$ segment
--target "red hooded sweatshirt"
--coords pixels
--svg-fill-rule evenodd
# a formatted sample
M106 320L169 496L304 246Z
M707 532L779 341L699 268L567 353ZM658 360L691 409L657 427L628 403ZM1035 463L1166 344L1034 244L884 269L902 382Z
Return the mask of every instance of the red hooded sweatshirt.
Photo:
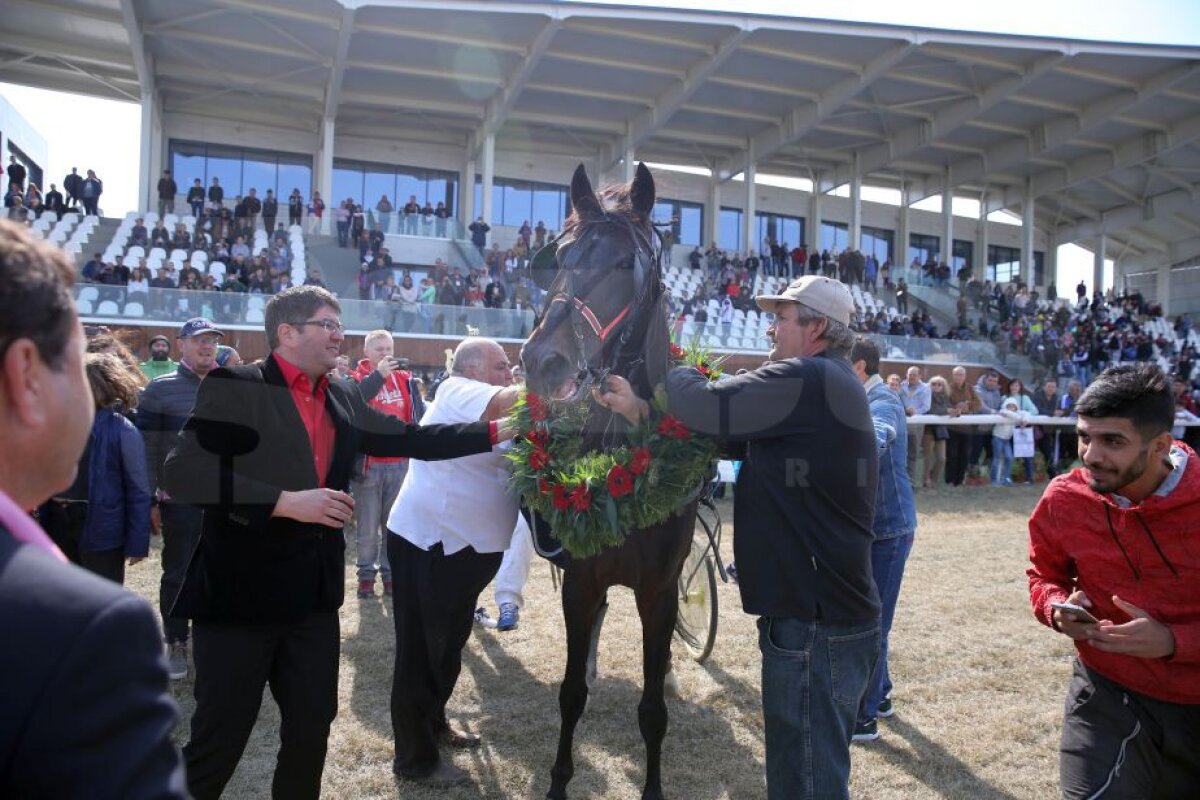
M1154 494L1124 509L1111 496L1090 490L1084 468L1052 480L1029 521L1031 567L1027 570L1033 614L1044 624L1052 627L1052 602L1062 602L1076 589L1083 590L1091 601L1093 616L1120 624L1130 620L1112 601L1113 594L1148 613L1150 617L1170 627L1176 642L1173 656L1151 659L1100 651L1085 641L1075 641L1080 660L1091 669L1133 691L1167 702L1200 705L1200 458L1182 442L1173 445L1188 455L1184 472L1177 485L1165 495Z

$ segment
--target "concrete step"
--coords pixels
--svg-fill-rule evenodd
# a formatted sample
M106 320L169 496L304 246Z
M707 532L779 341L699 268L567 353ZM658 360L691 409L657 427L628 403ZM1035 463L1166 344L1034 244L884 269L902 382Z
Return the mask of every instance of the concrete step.
M94 253L104 253L112 241L116 232L122 221L118 218L106 218L102 217L88 239L82 246L80 253L75 256L76 266L80 269L91 258Z

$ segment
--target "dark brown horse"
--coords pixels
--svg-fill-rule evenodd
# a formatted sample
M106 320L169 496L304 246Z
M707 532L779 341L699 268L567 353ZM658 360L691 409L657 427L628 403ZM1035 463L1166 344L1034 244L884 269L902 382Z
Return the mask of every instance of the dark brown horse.
M647 397L664 376L668 363L668 327L661 275L659 238L650 218L655 199L654 181L648 169L639 163L633 183L596 195L581 164L570 185L573 211L553 249L553 264L535 258L535 280L549 288L540 321L521 352L530 391L554 399L590 402L590 389L610 371L627 378L641 397ZM562 800L574 771L572 751L573 733L586 705L588 658L595 626L609 587L620 585L633 589L643 630L643 694L638 709L639 726L646 745L646 776L642 800L661 799L661 751L668 720L663 685L669 665L671 640L678 609L677 582L692 539L697 504L693 499L655 528L631 531L622 545L588 558L567 561L561 595L567 631L567 666L560 692L561 730L548 798ZM626 423L592 402L584 439L591 448L619 445Z

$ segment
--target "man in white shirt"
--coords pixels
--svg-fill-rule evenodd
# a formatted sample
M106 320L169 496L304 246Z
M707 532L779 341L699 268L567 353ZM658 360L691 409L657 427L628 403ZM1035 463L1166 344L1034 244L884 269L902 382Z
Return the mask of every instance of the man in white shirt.
M406 781L429 786L448 786L468 781L467 774L439 755L438 744L454 748L477 747L481 741L477 735L451 730L444 712L461 668L461 651L471 631L476 599L497 573L504 551L510 546L518 512L518 499L508 492L509 467L501 451L458 459L452 468L440 462L413 461L388 519L388 554L395 586L394 605L396 648L391 710L395 741L394 773ZM510 361L501 346L491 339L469 338L457 347L450 377L439 386L436 397L423 416L423 423L501 419L516 399L519 388L512 385Z
M931 407L931 390L928 383L922 380L922 372L919 366L910 366L907 371L905 382L901 385L900 396L907 416L928 414ZM916 476L917 457L924 431L924 425L908 427L907 472L914 487L921 485Z

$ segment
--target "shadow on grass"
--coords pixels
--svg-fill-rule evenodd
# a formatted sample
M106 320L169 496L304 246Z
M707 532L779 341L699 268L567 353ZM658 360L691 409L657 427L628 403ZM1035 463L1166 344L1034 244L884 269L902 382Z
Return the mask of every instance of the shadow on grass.
M482 778L480 788L483 797L529 796L540 797L550 786L549 772L555 758L560 725L558 706L560 675L549 685L535 677L515 658L507 654L499 636L478 636L480 652L464 651L464 668L472 671L480 693L480 714L492 732L482 731L489 748L473 757ZM668 699L669 724L663 747L663 786L668 797L696 799L746 796L747 787L760 786L760 768L727 721L703 705L688 699ZM644 782L644 744L637 724L637 707L642 695L641 683L602 674L589 695L589 704L574 734L575 775L567 790L572 797L608 796L615 790L608 777L618 768L636 788ZM532 776L532 786L518 793L502 783L490 760L523 765ZM719 775L701 765L714 758L723 764L745 764L743 775ZM731 783L743 788L730 794Z
M969 797L973 800L1018 800L1016 796L986 782L975 775L970 766L952 755L943 747L927 736L913 725L895 716L887 720L888 732L906 740L912 751L893 745L884 737L867 745L885 760L898 767L942 797L953 798ZM913 759L912 752L920 753L920 758Z
M359 619L357 634L343 640L341 649L342 657L354 666L354 679L349 709L357 720L370 730L389 739L393 736L390 714L390 704L395 646L391 599L358 600L351 596L347 600L347 604L357 602ZM338 715L346 713L344 708Z

